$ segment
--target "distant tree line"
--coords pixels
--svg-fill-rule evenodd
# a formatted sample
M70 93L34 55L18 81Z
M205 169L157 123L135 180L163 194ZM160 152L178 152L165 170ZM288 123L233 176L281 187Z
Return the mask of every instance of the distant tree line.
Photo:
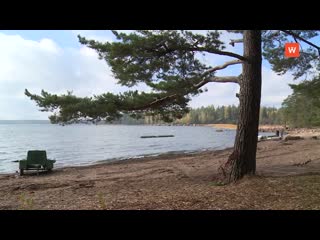
M225 123L236 124L238 119L238 113L239 109L238 106L233 105L221 106L216 106L211 105L211 106L196 108L192 109L181 118L174 121L173 124L204 124ZM260 107L260 124L281 124L284 122L283 111L282 109L278 109L274 107ZM132 118L128 115L124 114L122 118L116 121L111 122L114 124L127 124L131 125L142 124L162 124L164 123L159 117L155 116L145 116L140 119L136 119Z
M236 124L238 119L238 114L239 110L238 106L233 105L221 106L210 106L193 109L188 113L181 119L176 121L185 124L202 124L221 123L225 123ZM281 124L283 120L282 113L281 109L278 109L274 107L260 107L260 124Z

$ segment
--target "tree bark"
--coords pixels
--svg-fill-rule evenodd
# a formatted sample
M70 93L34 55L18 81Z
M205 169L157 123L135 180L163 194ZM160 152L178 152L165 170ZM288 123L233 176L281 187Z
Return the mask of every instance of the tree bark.
M227 163L230 169L228 182L232 182L236 181L246 175L254 175L256 170L256 157L257 143L259 119L261 92L261 65L262 61L261 48L261 31L257 30L245 30L243 35L244 53L246 60L243 64L243 68L242 77L240 81L240 90L239 99L240 103L239 108L240 109L236 135L233 153L231 154Z

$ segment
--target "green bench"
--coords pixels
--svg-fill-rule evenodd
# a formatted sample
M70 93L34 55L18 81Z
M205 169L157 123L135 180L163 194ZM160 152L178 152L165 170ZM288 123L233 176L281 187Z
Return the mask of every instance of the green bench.
M47 156L46 151L36 150L31 150L33 151L28 151L26 160L21 160L19 161L19 165L20 175L23 175L24 171L27 170L38 170L36 171L43 170L50 171L53 169L55 161L57 160L53 160L47 159Z

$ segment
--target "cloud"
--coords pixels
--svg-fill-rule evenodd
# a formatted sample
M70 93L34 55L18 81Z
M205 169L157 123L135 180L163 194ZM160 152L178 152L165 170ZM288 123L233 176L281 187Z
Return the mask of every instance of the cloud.
M127 89L116 84L116 80L112 76L110 69L104 61L98 59L97 55L93 50L83 46L79 49L67 49L57 45L52 39L42 39L39 41L27 40L18 35L8 35L0 33L0 62L1 66L0 75L0 98L1 102L0 107L0 119L47 119L48 113L39 112L34 102L31 101L23 94L26 87L30 92L39 94L42 88L49 92L60 94L64 93L68 90L73 90L74 94L81 96L91 96L94 94L100 94L104 92L119 92Z
M266 106L273 107L271 106L280 107L282 102L286 97L292 93L292 91L288 84L291 83L298 83L298 81L294 81L292 75L288 73L280 76L278 75L270 69L264 66L262 68L262 82L261 105Z
M201 95L194 97L190 103L191 108L192 107L198 107L212 105L218 106L227 105L238 105L239 102L235 95L239 91L239 87L237 84L231 83L210 83L205 86L208 90L208 91L201 94Z
M42 49L47 52L49 52L55 54L61 54L62 52L62 50L53 40L45 38L40 40L39 45L40 49Z

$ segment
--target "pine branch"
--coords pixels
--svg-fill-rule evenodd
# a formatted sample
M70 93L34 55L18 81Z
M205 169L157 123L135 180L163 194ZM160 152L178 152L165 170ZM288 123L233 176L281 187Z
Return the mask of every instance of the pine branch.
M215 54L220 55L228 56L236 58L243 61L244 61L248 60L243 56L235 53L224 51L219 50L210 48L200 47L193 47L195 48L190 48L187 50L194 51L202 51Z
M224 69L231 65L233 65L243 63L243 61L239 60L234 60L226 62L224 64L216 66L206 71L204 74L215 72L215 71Z
M163 104L163 103L176 98L180 96L180 94L171 94L173 95L166 96L162 98L160 98L152 102L142 106L132 108L128 109L125 110L129 111L134 111L143 110L153 107L158 106Z
M320 47L303 38L291 31L285 30L279 30L289 35L293 36L295 40L298 39L317 49L320 57Z
M243 41L243 39L231 39L229 44L234 47L235 45L235 43L242 43Z
M238 75L240 76L228 76L216 77L216 76L204 79L197 84L195 85L187 92L184 94L188 94L188 93L198 89L210 82L223 83L239 83L242 75ZM165 102L178 97L182 95L180 94L173 94L156 100L150 103L140 107L135 108L129 110L141 110L163 104ZM232 60L234 61L230 61L218 66L216 66L206 71L203 75L203 76L215 71L223 69L231 65L233 65L243 63L243 61L239 60Z
M196 85L195 86L198 90L199 86L201 87L210 82L216 82L225 83L230 82L235 83L239 83L239 76L232 76L228 77L212 77L203 79L203 80ZM202 77L204 77L209 73L210 73L227 68L228 66L243 63L243 61L239 60L233 60L231 61L225 62L224 64L216 66L208 70L203 74L202 73Z
M238 75L240 76L230 76L216 77L212 77L208 79L209 82L226 83L236 83L240 84L239 83L242 75Z
M222 51L217 49L206 47L193 46L191 47L174 47L176 48L169 47L165 45L161 45L165 47L165 51L161 50L160 52L158 49L145 47L143 48L151 52L154 52L159 54L159 56L174 52L174 51L178 50L183 51L192 51L205 52L220 55L233 57L243 61L246 61L246 58L241 55L232 52Z
M239 85L242 76L241 74L238 76L226 76L218 77L216 76L205 79L198 83L199 84L194 85L195 88L198 89L206 84L210 82L223 83L238 83Z

